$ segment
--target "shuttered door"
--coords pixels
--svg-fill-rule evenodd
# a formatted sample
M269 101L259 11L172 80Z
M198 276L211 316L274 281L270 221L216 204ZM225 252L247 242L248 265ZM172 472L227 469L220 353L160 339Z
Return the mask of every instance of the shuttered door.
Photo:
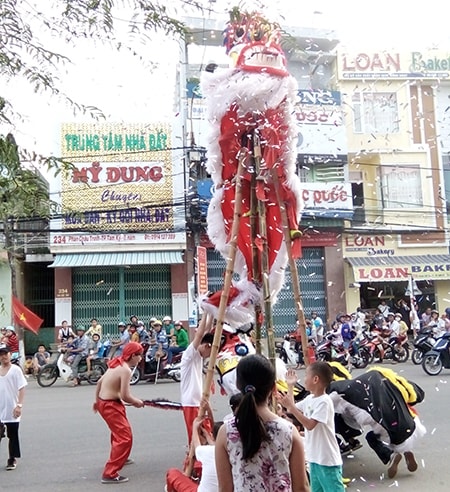
M310 316L311 311L317 311L319 315L322 319L326 319L326 310L324 276L324 253L323 248L303 248L302 252L303 257L297 261L297 267L300 280L300 285L303 305L306 317ZM273 318L276 337L281 337L286 333L295 329L296 313L291 282L290 270L288 266L286 273L286 278L284 286L279 293L278 300L273 309ZM211 249L208 249L208 283L210 291L215 291L223 288L224 278L224 274L226 263L219 253Z
M171 297L170 265L145 265L126 268L121 267L81 268L73 268L73 325L81 324L88 326L91 319L96 317L103 328L104 334L116 334L118 321L128 321L131 315L135 314L147 324L151 316L160 317L172 313Z
M166 315L172 315L172 305L170 265L154 265L152 266L144 266L127 269L125 269L125 307L127 319L134 313L147 324L152 316L161 319Z
M302 258L297 261L297 267L300 284L301 298L306 319L310 317L311 311L317 311L319 316L325 320L326 316L325 284L324 267L324 252L323 248L302 248ZM278 297L278 301L275 306L273 314L276 336L282 336L288 332L294 330L297 317L295 307L290 271L288 266L286 273L286 278L284 286L280 292Z

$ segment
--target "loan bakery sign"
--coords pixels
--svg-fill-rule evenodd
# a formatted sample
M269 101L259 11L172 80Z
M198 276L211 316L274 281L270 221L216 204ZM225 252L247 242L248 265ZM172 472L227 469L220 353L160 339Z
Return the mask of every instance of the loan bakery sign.
M450 79L450 53L436 50L430 51L422 51L400 52L385 50L376 52L362 51L353 53L341 52L338 57L338 76L342 79L432 79Z
M450 279L450 262L436 262L430 261L419 263L412 258L410 263L399 264L393 265L383 264L381 260L379 265L375 266L361 267L354 267L354 273L355 281L396 281L407 280L411 276L417 280L429 280Z

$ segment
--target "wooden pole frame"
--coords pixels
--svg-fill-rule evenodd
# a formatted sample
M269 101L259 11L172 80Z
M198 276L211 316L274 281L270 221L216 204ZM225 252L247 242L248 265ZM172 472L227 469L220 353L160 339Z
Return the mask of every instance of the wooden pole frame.
M263 296L264 314L267 338L268 357L275 369L276 363L275 342L273 322L271 296L269 278L269 262L267 236L266 207L266 202L261 200L257 200L259 227L259 234L262 242L261 265ZM255 162L256 182L265 183L265 175L261 173L267 169L261 167L262 159L261 146L259 134L256 129L253 133L253 149Z
M286 251L289 261L291 276L291 280L294 296L295 306L300 327L301 332L302 350L306 367L311 363L308 350L308 339L306 333L306 324L301 296L300 285L300 280L298 275L297 266L292 254L292 249L290 231L285 203L281 195L280 184L277 167L276 165L271 171L271 175L274 186L281 215L282 225L286 247Z
M237 241L240 223L242 206L242 176L244 167L244 163L248 157L248 150L242 147L238 154L238 167L235 178L235 200L234 207L233 222L231 231L228 255L223 288L219 305L213 342L207 371L204 383L203 397L208 399L210 394L210 388L214 375L214 370L222 334L225 314L232 280L237 249Z

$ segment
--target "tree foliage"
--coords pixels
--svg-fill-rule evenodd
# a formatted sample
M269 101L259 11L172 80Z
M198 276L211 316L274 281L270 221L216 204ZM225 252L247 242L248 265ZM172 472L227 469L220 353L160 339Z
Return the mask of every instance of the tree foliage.
M19 76L25 78L36 92L46 91L65 100L77 111L87 113L95 117L102 116L98 108L81 105L62 90L58 76L58 71L62 66L71 62L68 56L51 48L48 39L56 39L74 47L80 39L91 39L110 44L116 50L129 50L131 55L137 55L130 45L117 35L118 31L125 34L131 42L139 38L144 43L149 41L155 32L164 32L169 36L181 37L185 35L185 28L182 22L176 18L177 11L173 2L165 2L142 0L54 0L51 6L48 1L0 0L0 78L9 79ZM0 93L0 122L10 122L14 109ZM181 6L185 4L191 7L201 8L197 1L178 1Z

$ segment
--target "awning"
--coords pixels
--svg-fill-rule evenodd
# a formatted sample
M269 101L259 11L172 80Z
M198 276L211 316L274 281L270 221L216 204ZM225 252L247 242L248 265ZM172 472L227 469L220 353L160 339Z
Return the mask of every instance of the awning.
M180 264L184 263L181 251L145 251L143 252L125 252L103 253L58 254L56 256L53 263L48 266L52 268L69 267L73 268L80 267L115 266L142 265L175 264Z
M345 259L353 268L355 282L381 281L407 281L411 275L416 280L450 280L450 255L424 255L422 256L393 256L379 257L375 256L359 257L349 257Z

